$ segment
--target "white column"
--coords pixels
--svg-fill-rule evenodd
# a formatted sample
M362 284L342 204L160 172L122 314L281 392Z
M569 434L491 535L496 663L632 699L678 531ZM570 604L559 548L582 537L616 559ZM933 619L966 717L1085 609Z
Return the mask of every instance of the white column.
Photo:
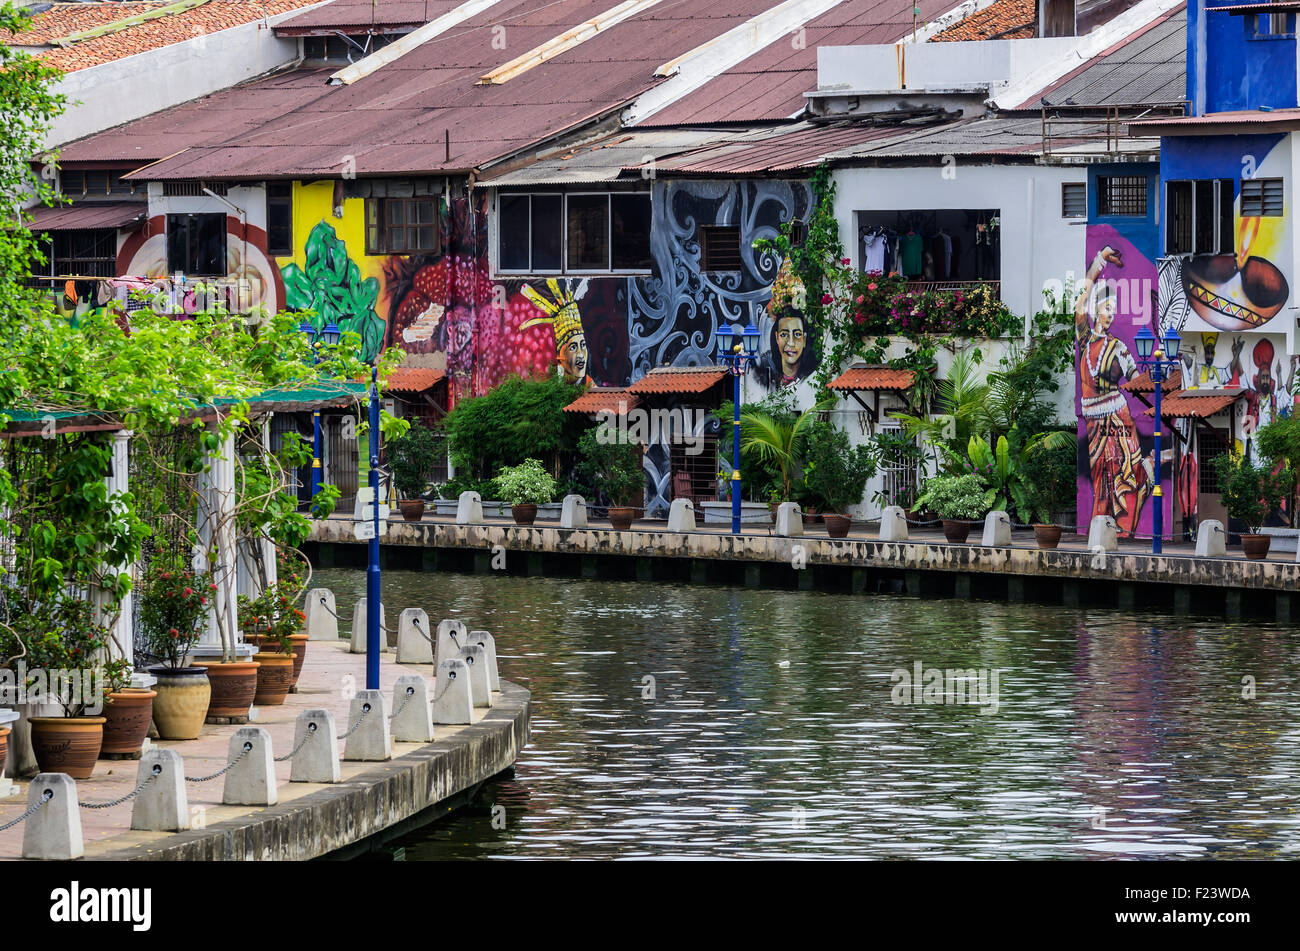
M222 441L219 450L208 457L209 468L199 479L198 543L194 559L195 570L212 572L211 582L218 587L212 599L207 628L197 646L207 649L200 653L209 654L214 649L219 652L223 643L223 632L232 644L236 630L237 560L234 519L235 489L234 434L230 433ZM213 557L209 563L209 551Z
M123 658L130 660L133 655L133 594L128 591L119 605L112 625L109 630L110 638L108 649L109 659ZM112 433L111 463L110 473L105 480L106 490L110 500L115 494L129 491L130 441L132 434L129 430ZM112 598L104 590L98 590L93 593L101 622L112 616ZM134 577L136 573L133 565L110 566L116 570L130 573ZM115 506L119 512L122 506Z

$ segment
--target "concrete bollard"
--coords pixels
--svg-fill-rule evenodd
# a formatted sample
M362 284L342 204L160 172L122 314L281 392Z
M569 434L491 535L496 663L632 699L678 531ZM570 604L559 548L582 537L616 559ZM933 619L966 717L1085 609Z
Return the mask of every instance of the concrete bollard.
M672 532L694 532L697 527L695 513L692 500L685 498L672 499L668 520L667 531Z
M305 631L313 641L338 640L338 620L336 614L336 602L334 593L330 589L319 588L308 591L304 613L306 614Z
M85 855L76 784L69 775L61 773L40 773L29 783L28 808L45 799L45 804L25 820L22 854L23 859L52 860L68 860L80 858Z
M473 723L473 703L468 665L461 659L447 659L438 663L435 687L435 696L432 707L432 716L434 724L455 725Z
M402 611L399 621L396 661L400 664L434 664L434 654L431 631L427 615L423 609L409 608Z
M478 644L466 644L461 650L459 656L468 666L473 707L492 707L492 702L486 650Z
M1195 554L1199 557L1226 557L1226 536L1222 523L1214 519L1207 519L1198 524ZM1300 560L1300 551L1297 558Z
M296 721L293 748L296 752L291 759L290 782L335 783L340 781L339 748L336 722L332 713L324 709L310 709L300 713Z
M492 691L501 691L500 682L494 638L487 630L471 631L467 643L481 645L486 652L489 675L489 686Z
M445 619L439 623L435 637L435 666L440 665L443 660L457 657L461 648L466 642L468 632L463 621L452 619Z
M1118 545L1117 524L1113 516L1105 515L1098 515L1093 518L1089 526L1088 547L1091 552L1099 548L1104 551L1118 551Z
M462 525L482 523L483 519L482 501L479 493L472 491L466 491L461 493L458 499L456 518L456 525Z
M367 598L361 597L354 607L350 644L350 654L366 653L367 647ZM379 610L380 634L380 648L381 652L388 650L386 634L383 629L386 625L385 607L381 601Z
M425 678L415 673L399 677L394 687L393 702L394 715L391 720L392 739L396 741L423 743L430 743L434 738L433 723Z
M1011 543L1011 521L1007 512L999 510L993 510L986 515L981 545L985 547L1008 547Z
M891 505L882 510L880 530L878 540L882 542L899 542L908 540L909 534L904 510L901 506Z
M585 499L579 495L567 495L563 501L560 528L565 529L584 529L588 527Z
M776 524L776 535L783 537L797 537L803 535L803 524L801 508L797 502L783 502L778 506Z
M228 805L273 805L277 803L276 784L271 738L267 730L260 727L241 727L230 739L227 763L240 759L225 775L222 803Z
M345 741L343 761L385 761L391 758L390 728L382 691L366 689L358 691L351 703L346 729L350 731Z
M157 774L139 793L134 800L130 826L131 830L176 832L190 829L190 816L184 778L184 763L179 753L172 749L150 747L141 757L136 780L137 786L157 770Z

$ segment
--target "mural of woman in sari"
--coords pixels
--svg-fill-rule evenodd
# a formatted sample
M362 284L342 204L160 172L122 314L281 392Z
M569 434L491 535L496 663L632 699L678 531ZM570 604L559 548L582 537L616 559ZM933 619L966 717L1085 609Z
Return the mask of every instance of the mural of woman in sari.
M1114 289L1098 279L1108 264L1123 268L1122 255L1109 245L1097 253L1082 283L1075 310L1078 351L1081 410L1085 423L1089 470L1093 493L1092 517L1107 515L1115 517L1120 533L1131 536L1136 530L1141 513L1154 481L1153 459L1142 456L1137 430L1120 383L1138 374L1137 364L1125 343L1110 331L1117 310Z

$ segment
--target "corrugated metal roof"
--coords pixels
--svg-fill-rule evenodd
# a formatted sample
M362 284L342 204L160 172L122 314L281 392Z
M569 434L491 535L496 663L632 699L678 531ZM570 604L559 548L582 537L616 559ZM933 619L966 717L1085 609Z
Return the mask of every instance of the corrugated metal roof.
M828 389L842 391L892 391L899 392L909 390L915 381L914 371L877 365L873 366L851 367L829 384Z
M460 5L460 0L350 0L333 0L281 22L276 28L276 33L292 35L311 29L327 28L405 26L429 22Z
M627 389L630 394L639 395L703 394L727 377L728 370L720 368L696 367L659 367L651 370Z
M817 87L817 51L818 47L895 43L913 30L912 2L901 0L847 0L806 24L801 30L769 46L641 123L643 127L711 123L743 123L786 118L802 112L807 102L803 94ZM955 0L915 0L920 12L917 21L921 26L953 8Z
M776 0L714 0L703 11L695 0L666 0L503 85L474 85L482 74L608 7L608 0L501 0L498 4L349 86L327 86L321 70L305 70L236 87L63 146L62 163L115 160L157 161L187 145L185 152L152 167L144 178L252 178L339 174L348 162L359 175L432 173L479 167L616 109L657 83L653 69L776 4ZM508 49L495 49L493 26L507 25ZM450 155L445 154L444 135L450 134Z
M1196 134L1205 134L1214 128L1241 128L1257 126L1276 126L1289 127L1293 130L1300 129L1300 107L1267 111L1235 111L1212 113L1196 116L1144 120L1130 124L1130 134L1159 136L1183 133Z
M148 202L82 202L77 204L54 206L39 206L26 211L31 217L28 229L33 232L118 228L147 219Z
M1206 12L1245 14L1249 13L1257 13L1292 12L1300 10L1300 2L1285 2L1285 0L1274 0L1274 2L1254 3L1220 6L1206 6Z
M564 412L586 415L593 415L600 412L611 412L620 416L641 403L640 398L632 393L625 387L598 387L589 390L564 408Z
M642 168L652 162L656 172L667 157L708 144L740 138L745 132L720 132L708 129L690 128L682 130L633 130L619 132L548 154L526 166L497 174L489 172L481 180L484 185L513 186L613 181L623 177L638 177Z
M1039 108L1042 98L1052 105L1111 106L1180 102L1186 97L1186 6L1182 5L1116 44L1021 104L1019 108Z

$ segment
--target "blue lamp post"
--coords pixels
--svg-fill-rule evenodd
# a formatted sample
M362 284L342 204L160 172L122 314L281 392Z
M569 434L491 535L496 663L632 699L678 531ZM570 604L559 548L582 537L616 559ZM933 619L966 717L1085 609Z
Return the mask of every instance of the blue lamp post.
M740 381L746 370L757 359L760 333L752 323L743 329L737 324L729 328L724 324L718 328L718 348L717 357L720 364L729 368L733 377L733 470L731 484L732 510L732 534L739 534L741 530L740 418Z
M323 480L322 458L323 454L321 418L319 409L313 411L313 458L310 481L310 495L313 500L320 490ZM322 343L327 347L337 346L342 334L337 324L331 322L324 327L320 335ZM306 335L315 348L317 332L311 323L304 321L298 329ZM318 355L314 362L320 361Z
M372 500L373 531L368 542L367 593L367 653L366 672L367 690L380 690L379 673L381 593L379 558L379 474L380 406L376 367L372 367L372 376L369 397L369 416L368 437L370 462L368 474Z
M1155 419L1154 436L1155 474L1156 484L1153 491L1154 504L1152 524L1153 528L1153 554L1162 554L1163 518L1163 495L1161 478L1162 458L1162 397L1163 383L1179 366L1179 353L1181 338L1176 329L1171 329L1160 342L1147 326L1143 326L1134 337L1138 352L1138 365L1149 373L1154 386L1154 415Z

